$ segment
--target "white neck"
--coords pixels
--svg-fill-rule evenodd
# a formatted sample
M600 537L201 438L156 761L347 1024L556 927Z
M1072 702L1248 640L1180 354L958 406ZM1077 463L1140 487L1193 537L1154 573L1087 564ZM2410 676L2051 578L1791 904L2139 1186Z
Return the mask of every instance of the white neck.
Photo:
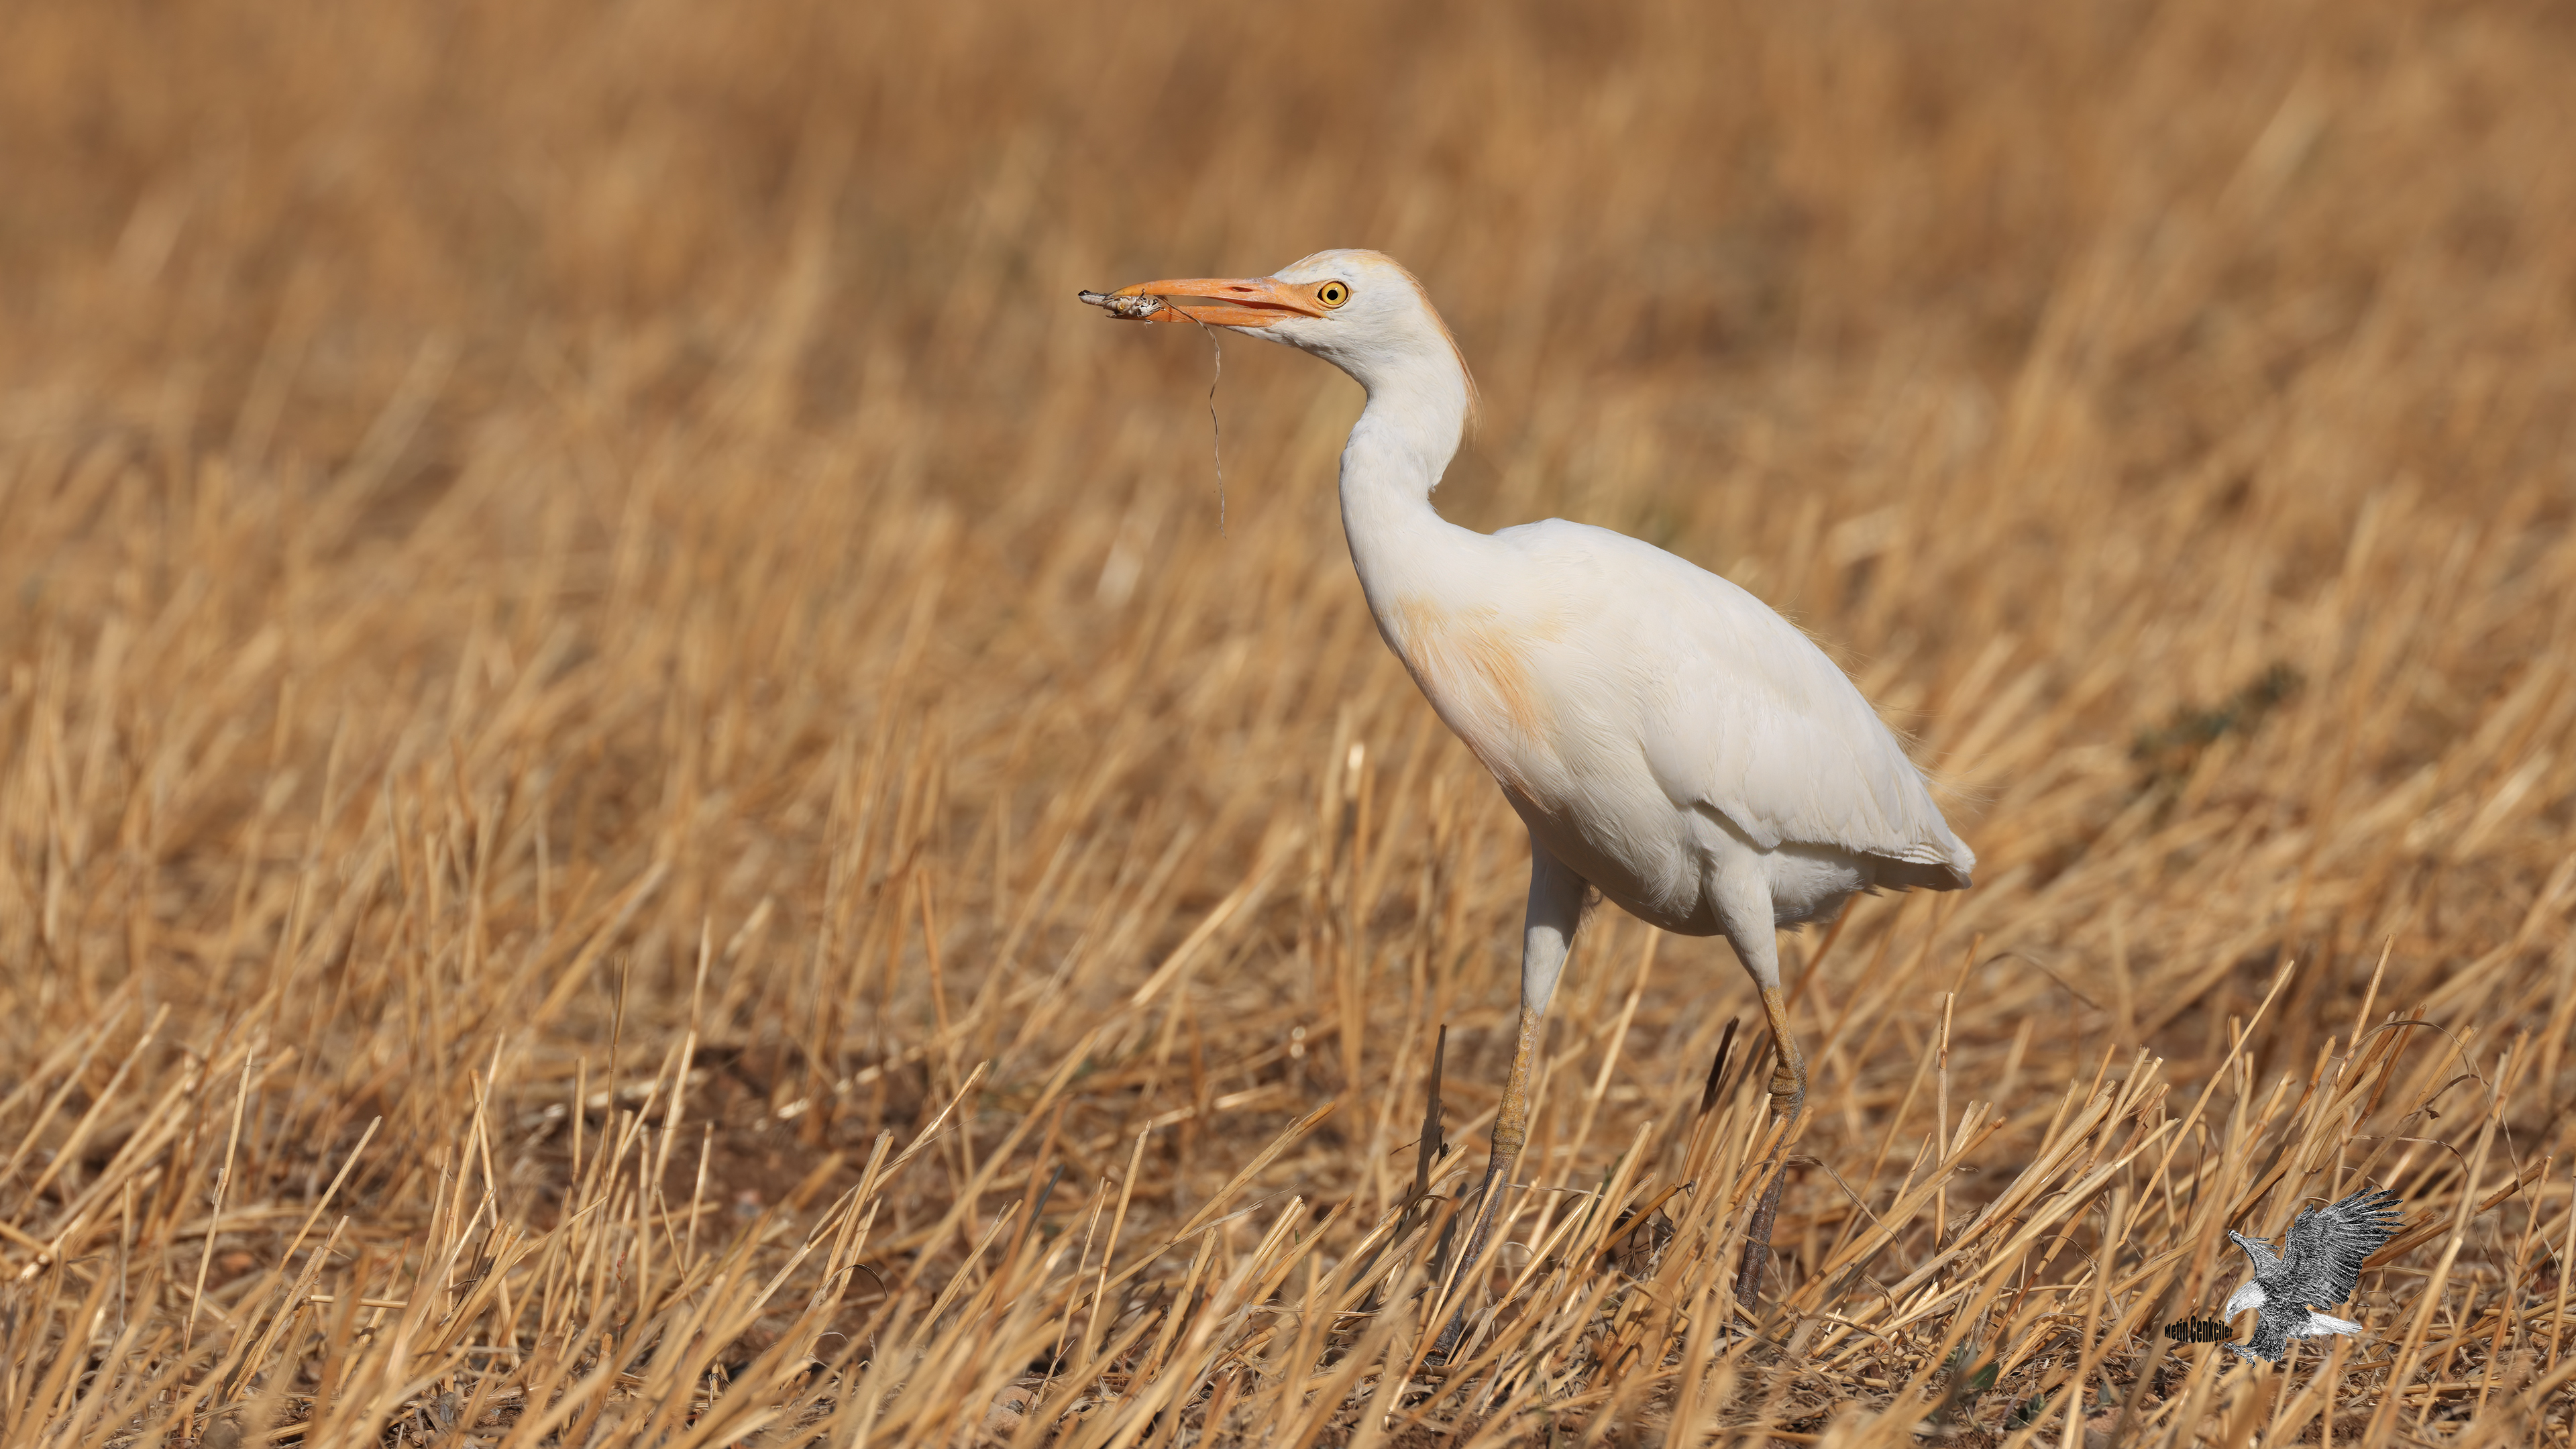
M1347 541L1366 596L1382 627L1408 580L1437 565L1453 539L1476 536L1439 518L1429 500L1459 444L1469 406L1465 373L1445 346L1434 353L1427 349L1401 359L1373 358L1374 366L1346 368L1368 389L1368 403L1350 433L1341 460L1339 492Z

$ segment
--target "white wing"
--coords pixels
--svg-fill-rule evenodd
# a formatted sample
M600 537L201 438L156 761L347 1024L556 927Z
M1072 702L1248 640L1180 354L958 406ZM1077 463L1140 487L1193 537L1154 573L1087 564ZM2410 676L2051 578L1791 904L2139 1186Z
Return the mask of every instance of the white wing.
M1715 810L1766 851L1787 843L1827 846L1927 869L1890 873L1887 884L1965 887L1975 856L1952 832L1900 744L1841 670L1801 631L1743 589L1658 548L1607 530L1551 519L1496 533L1552 572L1590 572L1599 597L1623 615L1620 651L1641 706L1639 745L1656 783L1678 807Z

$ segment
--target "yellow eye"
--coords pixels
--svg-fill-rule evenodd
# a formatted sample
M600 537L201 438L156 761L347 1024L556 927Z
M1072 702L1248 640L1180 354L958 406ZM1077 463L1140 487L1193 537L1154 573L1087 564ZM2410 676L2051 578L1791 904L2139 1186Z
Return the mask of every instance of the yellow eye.
M1328 281L1321 286L1315 294L1319 303L1328 308L1337 308L1345 304L1351 295L1347 285L1339 281Z

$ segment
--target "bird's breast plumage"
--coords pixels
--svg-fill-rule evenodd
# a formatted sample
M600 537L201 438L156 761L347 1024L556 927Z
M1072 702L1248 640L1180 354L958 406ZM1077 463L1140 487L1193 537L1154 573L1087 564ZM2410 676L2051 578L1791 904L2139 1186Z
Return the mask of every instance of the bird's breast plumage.
M1386 636L1439 716L1492 773L1513 805L1541 838L1604 891L1651 919L1691 911L1692 901L1667 901L1690 876L1687 824L1655 787L1636 746L1634 718L1622 716L1619 691L1584 677L1580 661L1601 656L1572 617L1519 606L1513 600L1458 604L1419 594L1396 598L1381 620Z
M1546 742L1555 715L1536 675L1535 650L1556 633L1541 623L1506 618L1494 604L1448 605L1422 594L1397 600L1390 641L1438 713L1491 766L1515 766Z

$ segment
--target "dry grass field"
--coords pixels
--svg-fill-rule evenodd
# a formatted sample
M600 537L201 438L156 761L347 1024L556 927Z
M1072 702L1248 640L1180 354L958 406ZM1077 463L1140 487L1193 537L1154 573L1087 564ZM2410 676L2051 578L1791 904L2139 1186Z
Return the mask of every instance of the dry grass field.
M2576 23L2563 5L2237 4L1121 5L17 1L0 26L0 1444L1262 1446L2570 1444L2576 1239ZM1358 390L1283 348L1224 349L1222 528L1198 332L1106 323L1075 288L1268 269L1327 245L1381 246L1419 271L1480 374L1486 411L1439 499L1478 528L1555 515L1633 531L1736 580L1813 630L1914 743L1982 868L1964 895L1873 898L1783 947L1817 1090L1790 1167L1761 1321L1731 1321L1728 1281L1764 1150L1758 1005L1727 947L1597 915L1569 975L1506 1245L1453 1287L1480 1314L1472 1353L1432 1367L1432 1245L1481 1157L1509 1050L1525 847L1516 820L1375 637L1341 542L1332 471ZM2404 1194L2408 1227L2361 1279L2362 1336L2304 1344L2281 1371L2160 1334L2242 1281L2224 1227L2277 1235L2296 1208L2369 1182ZM1418 1150L1439 1028L1444 1155Z

